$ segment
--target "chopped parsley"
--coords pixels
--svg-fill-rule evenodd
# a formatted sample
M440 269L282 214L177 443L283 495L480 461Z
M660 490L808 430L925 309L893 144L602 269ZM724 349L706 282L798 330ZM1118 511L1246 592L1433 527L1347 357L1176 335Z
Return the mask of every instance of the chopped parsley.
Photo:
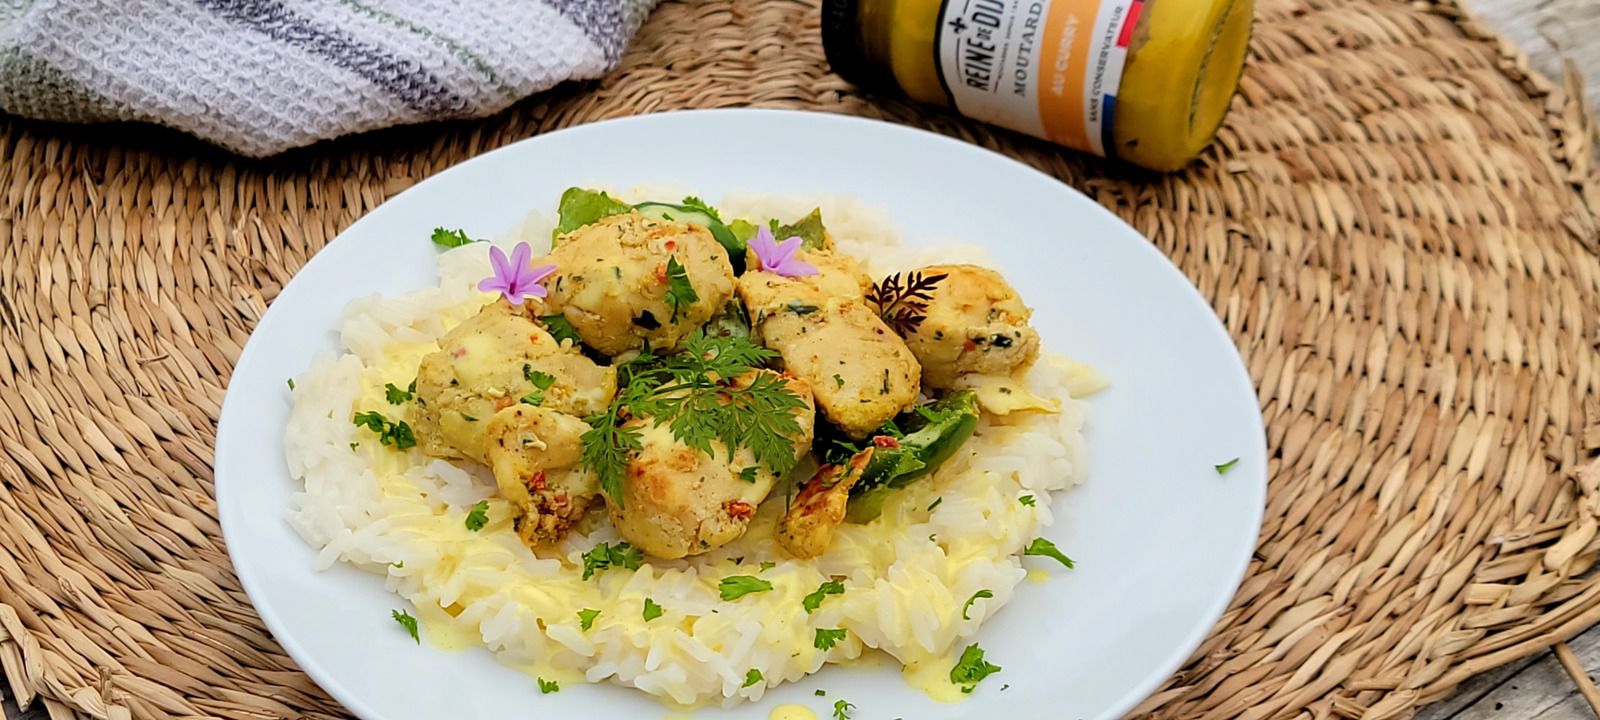
M404 610L392 610L391 616L397 623L401 625L417 644L420 644L420 638L417 619Z
M827 595L844 594L844 587L841 580L830 580L823 583L814 591L803 598L802 604L807 614L811 614L817 610Z
M837 388L843 388L845 384L844 380L840 374L834 374L833 379L835 383Z
M578 611L577 615L580 620L580 628L584 631L591 629L596 618L602 613L599 609L585 609Z
M965 649L956 665L952 669L949 676L951 683L962 686L962 693L971 693L978 683L990 675L999 672L1002 668L984 660L984 651L975 643Z
M814 696L819 697L826 697L826 691L821 689L814 690Z
M642 613L642 618L647 622L655 619L659 617L664 613L664 609L650 598L645 598Z
M404 561L398 561L390 564L391 566L397 569L404 569Z
M739 473L740 479L748 483L752 483L756 482L758 469L756 466L749 466L742 469Z
M833 720L850 720L850 713L856 708L853 704L841 699L836 701L833 708Z
M525 363L523 367L523 374L525 379L540 390L547 390L555 383L556 379L553 375L532 369L530 365Z
M293 378L289 378L287 381L288 388L292 391L295 390L295 382Z
M380 413L374 411L357 413L353 417L354 425L365 427L378 435L381 444L385 446L393 446L401 450L409 449L417 444L411 427L404 421L392 422Z
M773 589L771 582L748 575L737 575L723 578L719 583L719 592L722 600L735 600L749 594L769 591Z
M697 301L699 297L689 280L686 269L674 257L669 257L666 268L666 278L668 283L667 300L672 308L671 322L676 322L682 310Z
M759 571L762 572L771 569L776 566L776 563L771 561L765 561L760 563L759 567Z
M817 628L815 632L814 642L814 646L818 649L826 651L831 649L839 641L844 639L847 634L846 630L839 628L830 629L822 628Z
M613 567L617 567L635 570L641 566L643 559L642 552L625 542L620 542L615 545L601 543L582 555L584 565L583 580L587 580L597 572Z
M932 511L942 503L942 496L940 496L927 507L927 511Z
M1030 494L1019 497L1018 501L1023 505L1031 507L1036 506L1036 500L1034 495Z
M480 531L485 526L487 519L488 504L487 500L481 500L473 506L465 518L464 524L467 529L474 532Z
M758 669L752 668L747 671L742 688L747 688L763 681L763 673Z
M1223 463L1215 465L1216 472L1220 475L1225 475L1240 462L1240 458L1236 457Z
M603 491L621 507L621 487L628 463L641 448L641 429L622 426L628 417L648 417L658 426L667 424L676 440L706 455L713 455L713 441L720 441L730 454L741 448L749 448L758 462L781 476L797 463L794 440L802 431L793 413L806 405L779 376L769 373L756 374L745 387L734 387L732 380L776 358L777 354L742 337L717 337L698 332L685 342L685 351L666 358L647 351L617 369L623 387L605 411L585 419L592 428L582 436L582 464L596 473Z
M574 344L581 343L581 338L566 317L560 314L539 317L551 335L559 343L566 340L571 340Z
M1036 538L1024 551L1024 555L1033 556L1041 556L1054 558L1068 569L1073 569L1075 565L1074 561L1059 550L1054 543L1044 538Z
M358 450L360 443L355 441L349 443L349 446L352 451Z
M541 694L548 694L560 691L559 683L555 681L546 680L541 677L536 678Z
M545 399L544 392L555 384L556 378L552 375L532 369L531 365L524 363L523 368L524 378L534 386L534 390L520 398L520 403L536 406L541 405Z
M411 400L415 390L415 382L413 381L408 389L401 389L391 383L385 383L385 393L387 402L392 405L397 405Z
M441 248L452 249L476 242L467 236L463 229L449 230L439 227L433 230L431 237L432 242Z
M975 601L980 598L994 598L993 593L988 589L980 589L973 594L965 603L963 607L962 620L970 620L969 613L970 608Z

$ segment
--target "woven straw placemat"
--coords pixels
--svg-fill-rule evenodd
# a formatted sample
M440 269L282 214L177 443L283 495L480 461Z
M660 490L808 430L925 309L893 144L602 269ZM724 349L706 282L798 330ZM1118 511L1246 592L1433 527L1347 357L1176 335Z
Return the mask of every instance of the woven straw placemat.
M55 717L291 717L341 714L265 633L234 577L220 539L210 481L214 426L231 367L254 324L290 276L341 229L395 193L444 167L519 138L575 123L673 108L753 105L860 114L934 128L1016 156L1083 190L1142 231L1198 285L1236 338L1257 385L1272 447L1271 491L1258 551L1235 601L1192 661L1140 710L1162 717L1393 717L1443 695L1469 675L1538 651L1600 620L1600 586L1586 577L1600 550L1600 470L1588 464L1600 442L1600 195L1582 103L1528 70L1521 55L1447 2L1260 0L1250 66L1220 142L1186 174L1149 176L899 102L865 99L824 69L813 2L743 0L663 5L611 79L559 90L488 121L404 129L324 145L269 161L241 161L167 132L133 128L67 128L0 119L0 616L0 667L23 703L43 699Z

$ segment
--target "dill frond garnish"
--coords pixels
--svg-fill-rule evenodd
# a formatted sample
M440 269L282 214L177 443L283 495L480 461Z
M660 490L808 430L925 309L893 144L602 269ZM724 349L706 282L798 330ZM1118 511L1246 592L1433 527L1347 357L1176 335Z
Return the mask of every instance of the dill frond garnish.
M678 441L709 456L714 455L713 441L721 442L730 455L740 448L750 448L757 461L779 475L790 471L797 461L793 439L803 432L793 412L806 404L779 376L763 372L741 383L741 376L775 359L778 354L740 337L714 337L698 332L687 340L682 353L663 357L647 351L617 369L622 388L605 412L586 419L592 428L583 435L582 463L597 475L603 491L621 506L621 490L628 463L642 448L639 425L629 425L629 420L647 418L657 426L666 424Z

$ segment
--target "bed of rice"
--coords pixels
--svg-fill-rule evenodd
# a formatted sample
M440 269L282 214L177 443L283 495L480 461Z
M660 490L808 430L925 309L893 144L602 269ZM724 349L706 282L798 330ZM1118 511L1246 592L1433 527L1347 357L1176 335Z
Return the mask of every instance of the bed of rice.
M472 286L489 273L486 246L477 243L440 255L440 285L400 296L363 298L347 307L341 331L344 355L321 358L297 378L285 444L289 469L304 485L287 513L290 523L318 555L319 568L343 561L384 577L387 588L412 602L428 641L442 647L486 646L501 662L547 679L620 683L679 704L732 704L761 698L766 689L876 648L905 663L949 668L951 650L1010 600L1025 575L1018 554L1052 519L1052 494L1082 480L1084 403L1076 400L1099 383L1091 371L1046 353L1027 378L1034 394L1064 400L1059 414L1027 414L1007 425L984 420L972 440L932 477L898 493L875 523L843 526L829 553L812 560L792 560L774 542L771 529L783 503L765 503L745 537L711 553L679 561L650 560L638 570L613 569L581 581L582 553L598 543L619 540L602 513L552 551L537 557L520 544L486 470L381 447L370 431L352 425L352 413L371 409L399 417L382 395L385 382L405 387L440 334L472 314L487 298ZM883 213L846 198L730 196L716 203L727 217L796 218L818 205L842 249L867 260L874 276L935 262L991 264L981 248L954 245L938 249L905 248ZM771 582L774 590L723 602L716 583L729 575L756 575ZM524 239L547 248L552 221L536 213L497 244ZM813 615L805 613L801 599L831 577L844 577L845 594L831 595ZM464 517L475 502L490 502L489 524L478 533L465 529ZM845 628L848 637L826 652L813 647L816 628ZM646 597L663 607L664 615L646 623L641 614ZM601 610L589 631L580 629L579 609ZM975 600L963 620L963 605L981 588L994 596ZM623 194L640 197L682 197L658 190ZM743 688L751 668L765 680Z

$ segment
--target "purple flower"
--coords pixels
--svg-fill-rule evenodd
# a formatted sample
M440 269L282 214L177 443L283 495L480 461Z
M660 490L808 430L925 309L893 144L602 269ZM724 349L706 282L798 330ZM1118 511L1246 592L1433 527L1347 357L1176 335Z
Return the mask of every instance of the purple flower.
M490 257L494 275L479 282L478 289L484 292L499 292L513 305L521 304L526 296L545 298L548 293L542 282L557 270L556 265L530 266L531 248L525 241L516 245L509 260L501 248L490 246Z
M794 257L802 244L802 239L797 236L791 237L781 243L777 243L773 235L767 227L760 227L755 238L749 242L749 246L756 254L761 270L787 277L796 277L816 275L819 271L813 266Z

